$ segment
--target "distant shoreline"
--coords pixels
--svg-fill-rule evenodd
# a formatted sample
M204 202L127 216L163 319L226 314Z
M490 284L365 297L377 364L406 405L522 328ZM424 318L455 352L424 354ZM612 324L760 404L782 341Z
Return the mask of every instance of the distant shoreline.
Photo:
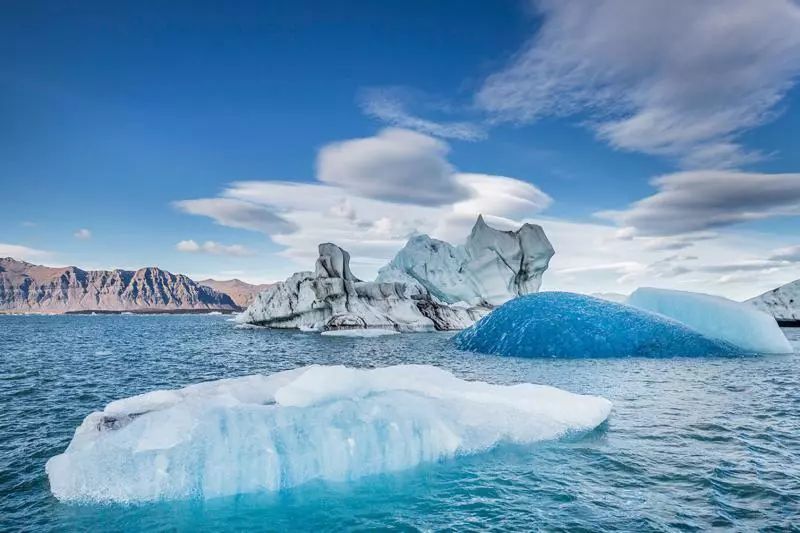
M240 312L242 309L211 309L142 309L120 310L81 310L59 311L17 310L0 310L0 315L41 315L45 316L56 315L74 315L109 314L113 315L128 314L207 314L212 313L231 314Z

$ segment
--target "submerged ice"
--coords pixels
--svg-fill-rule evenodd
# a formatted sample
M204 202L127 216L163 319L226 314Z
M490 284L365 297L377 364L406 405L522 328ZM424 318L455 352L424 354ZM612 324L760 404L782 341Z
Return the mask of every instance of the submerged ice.
M103 411L87 415L65 452L49 460L46 467L52 493L62 501L142 501L191 497L206 498L287 488L313 480L340 481L413 467L417 464L485 450L501 442L530 443L596 427L610 415L611 403L602 397L573 394L553 387L523 383L510 386L464 381L443 370L431 366L407 365L366 370L338 366L310 366L266 376L256 375L197 384L182 389L157 391L109 403Z
M627 303L639 308L666 316L683 323L709 337L727 342L736 346L744 353L763 354L779 354L792 352L792 347L773 317L747 304L712 295L682 291L650 288L639 288L629 296Z
M572 358L629 357L633 356L656 357L720 355L736 353L737 348L724 341L710 338L680 322L630 306L579 294L563 292L545 292L517 298L503 305L454 338L458 348L492 354L527 357L568 357Z

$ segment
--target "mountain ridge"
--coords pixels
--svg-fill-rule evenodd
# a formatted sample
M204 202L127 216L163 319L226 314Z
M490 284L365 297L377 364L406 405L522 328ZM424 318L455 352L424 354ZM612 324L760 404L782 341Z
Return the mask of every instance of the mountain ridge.
M184 274L175 274L157 267L145 267L135 270L84 270L76 266L50 267L6 257L0 259L0 312L28 312L57 313L97 311L118 312L221 311L236 311L240 308L229 295L199 284Z

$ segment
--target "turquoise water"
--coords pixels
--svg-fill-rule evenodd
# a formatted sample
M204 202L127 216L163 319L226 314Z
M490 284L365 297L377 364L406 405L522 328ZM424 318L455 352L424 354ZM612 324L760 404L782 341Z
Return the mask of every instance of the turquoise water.
M742 530L783 530L800 527L800 355L753 358L711 358L538 360L479 355L453 349L449 334L409 334L370 339L355 339L263 330L237 330L221 316L0 316L0 531L131 530L330 530L390 528L405 530L691 530L715 527ZM347 483L315 483L278 493L240 496L207 501L161 502L143 505L80 505L59 503L50 494L43 464L64 449L85 415L112 400L159 388L172 388L199 381L261 372L268 373L314 363L369 367L411 362L440 365L465 378L501 383L530 382L551 384L574 392L600 394L615 402L610 421L588 435L531 446L502 446L490 452ZM796 349L800 349L800 330L785 330Z

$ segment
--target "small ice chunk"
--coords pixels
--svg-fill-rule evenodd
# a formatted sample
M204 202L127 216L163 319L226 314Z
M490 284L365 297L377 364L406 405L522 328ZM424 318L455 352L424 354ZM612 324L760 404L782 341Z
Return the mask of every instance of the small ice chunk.
M389 335L395 335L400 333L395 330L372 328L370 329L348 329L324 331L320 334L325 336L348 337L367 338L371 338Z
M367 370L333 366L309 366L267 376L257 375L197 384L182 389L153 392L112 402L101 412L92 413L82 422L65 452L48 460L46 467L52 493L61 501L102 501L135 502L182 498L204 498L283 489L314 480L346 481L369 475L408 469L418 464L486 450L502 442L531 443L597 427L609 416L612 403L601 397L575 394L552 387L527 383L507 386L461 380L446 371L431 366L403 365Z
M749 305L717 296L699 293L651 288L640 288L633 292L627 300L628 304L645 310L663 315L685 324L700 332L708 337L725 341L738 347L745 353L760 354L773 354L792 353L792 347L773 317Z

